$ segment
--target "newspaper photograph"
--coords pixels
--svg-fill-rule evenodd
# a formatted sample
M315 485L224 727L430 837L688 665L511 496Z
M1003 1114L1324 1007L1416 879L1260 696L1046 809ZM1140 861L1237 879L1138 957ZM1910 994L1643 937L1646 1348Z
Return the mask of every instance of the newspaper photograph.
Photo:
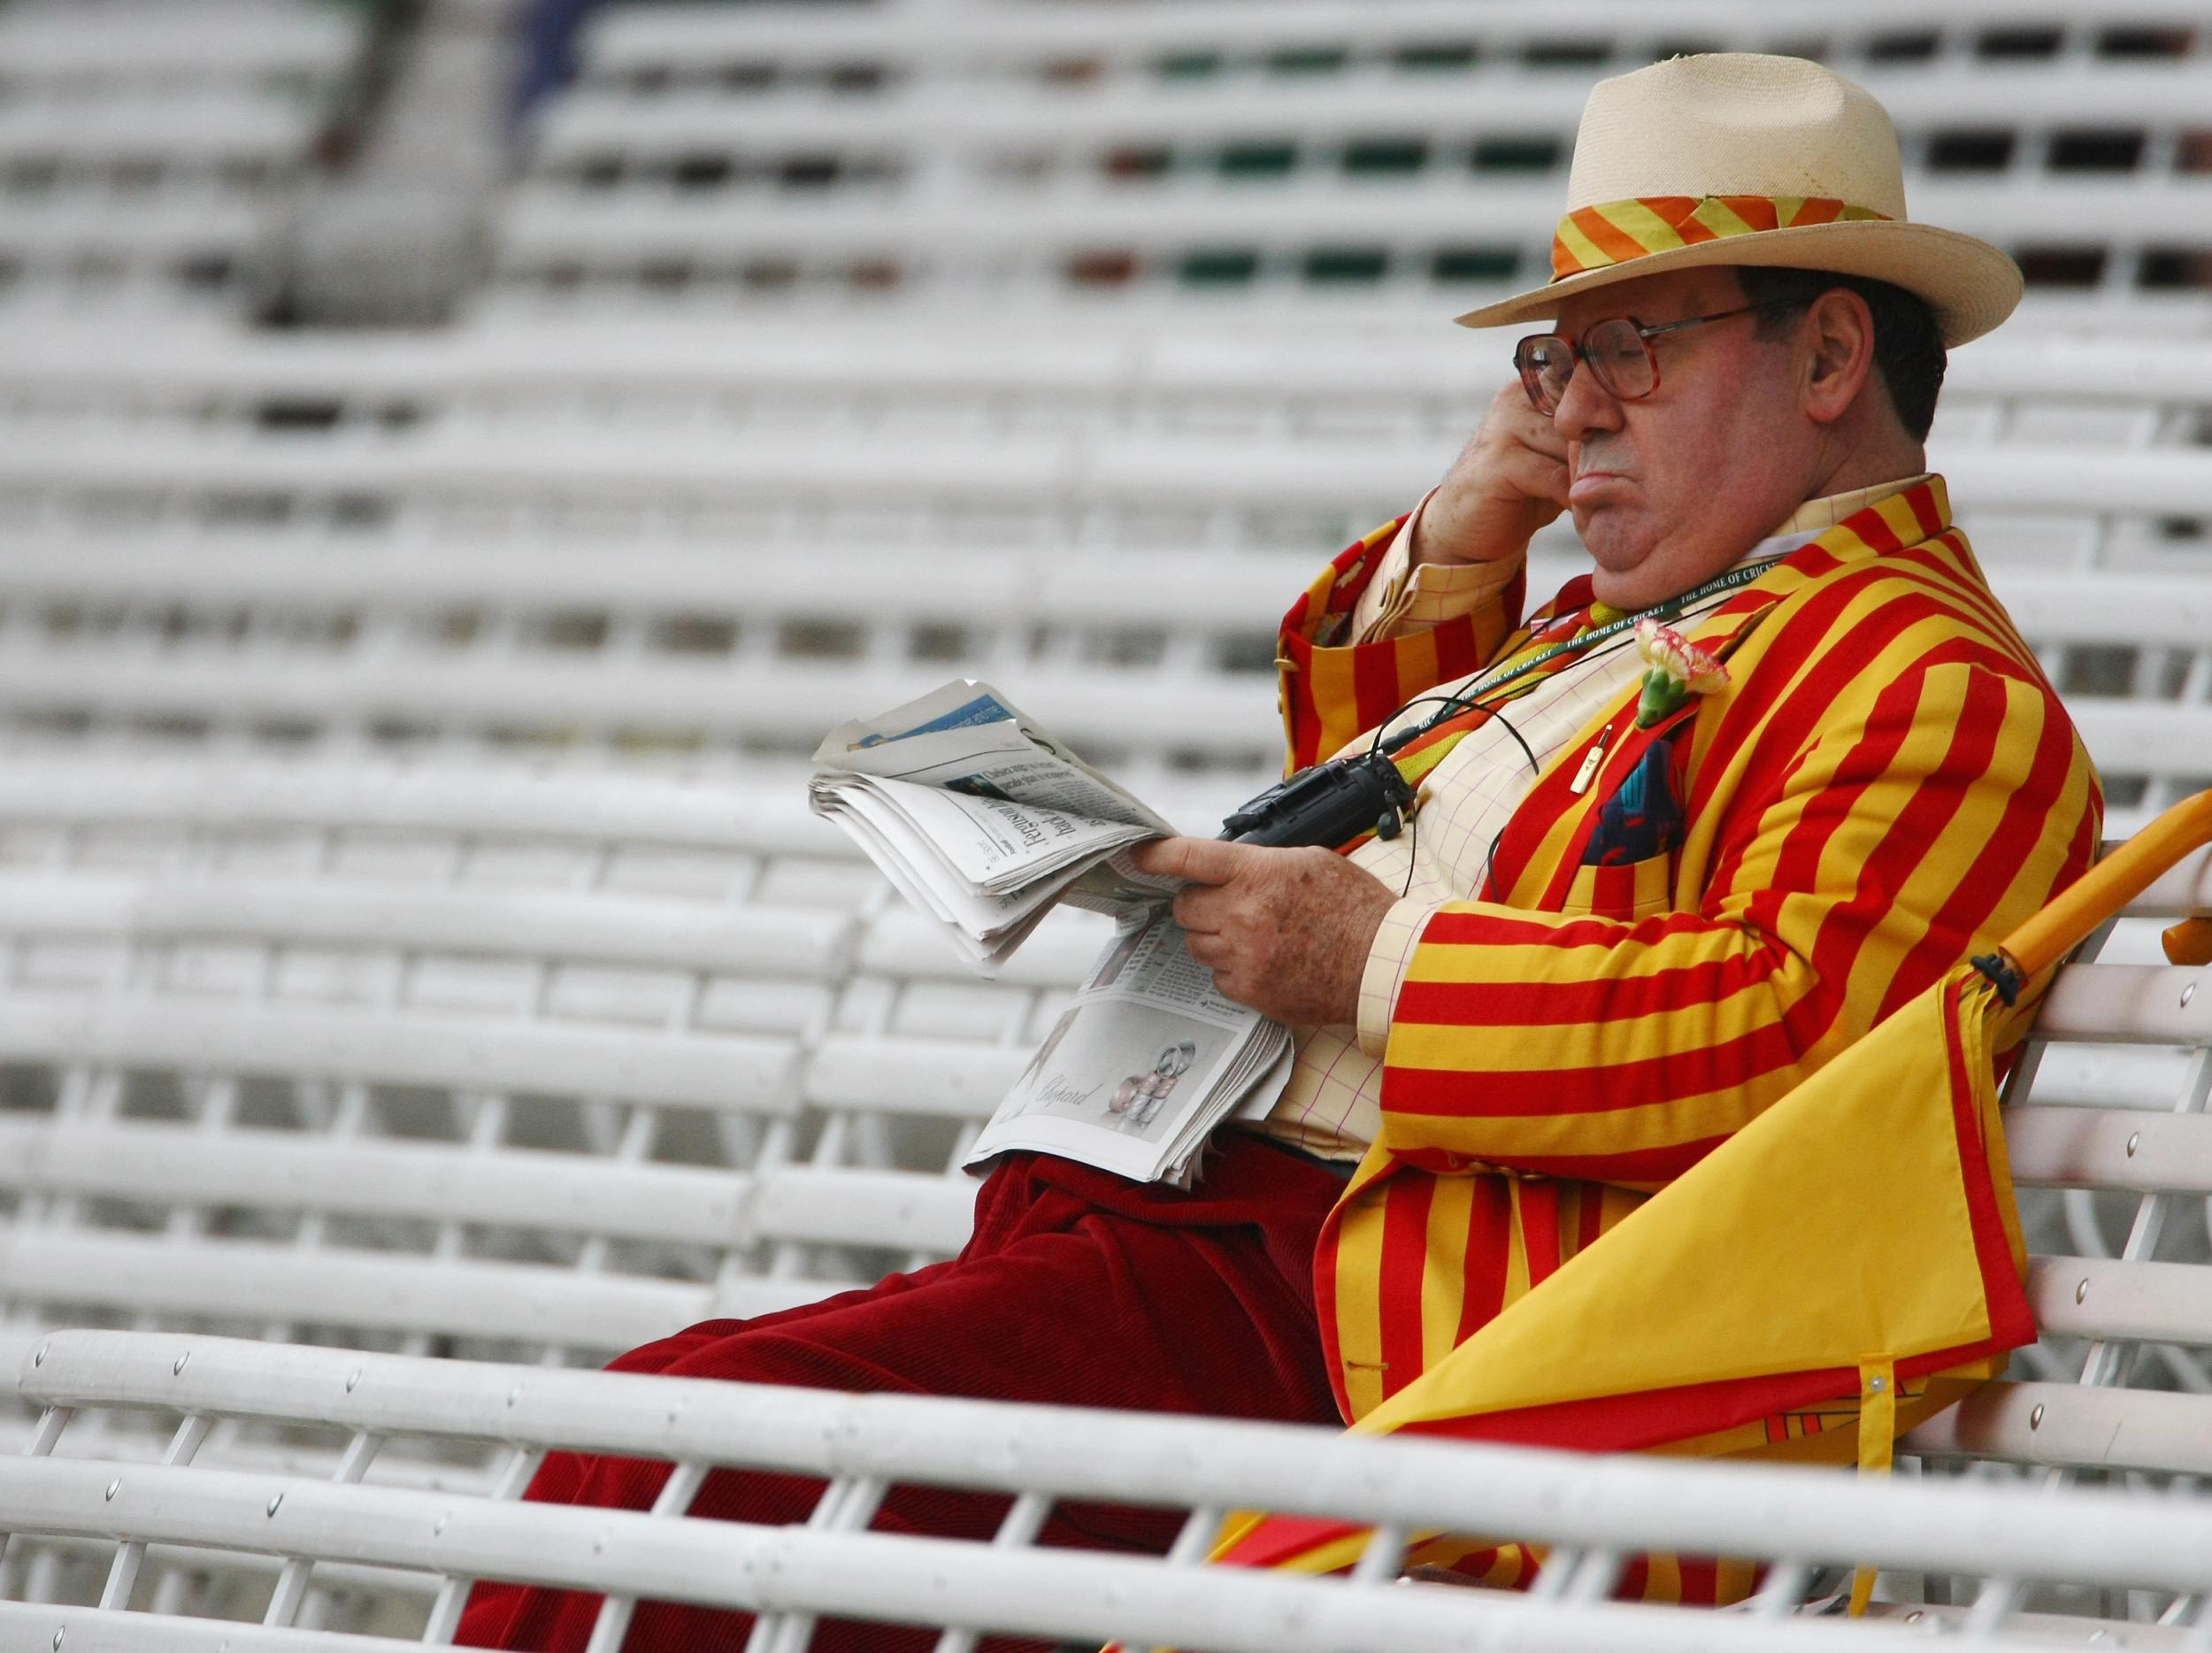
M1187 1187L1203 1142L1214 1126L1231 1115L1264 1113L1288 1078L1291 1042L1287 1029L1218 993L1210 971L1189 956L1181 929L1162 907L1126 918L1092 968L1075 1001L1058 1019L975 1144L966 1163L972 1167L1009 1149L1027 1149L1073 1158L1141 1180L1167 1180Z

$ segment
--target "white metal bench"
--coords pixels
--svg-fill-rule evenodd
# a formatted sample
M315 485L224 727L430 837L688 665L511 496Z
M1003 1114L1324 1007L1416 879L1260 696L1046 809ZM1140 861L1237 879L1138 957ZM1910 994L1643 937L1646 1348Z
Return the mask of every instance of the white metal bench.
M461 768L87 760L15 763L0 782L0 1287L14 1340L68 1317L552 1357L604 1355L716 1313L760 1313L956 1250L965 1237L973 1187L956 1164L1097 941L1079 921L1055 926L997 983L975 984L953 952L905 911L887 911L876 874L803 807L803 773L784 769L716 781Z
M1464 432L1509 373L1509 331L1455 329L1442 305L1374 318L1289 316L1260 304L1213 313L1036 306L990 319L955 305L918 304L877 313L795 319L772 308L672 317L641 306L625 315L568 317L557 326L494 311L431 334L258 331L202 318L26 324L0 317L0 404L12 415L127 414L305 432L440 419L456 411L480 419L737 415L754 404L814 417L864 400L887 421L900 415L1061 429L1125 422L1256 429L1386 415ZM2110 313L2032 294L2001 331L1953 356L1941 418L1962 403L1993 414L2082 407L2164 413L2203 404L2205 361L2212 350L2212 299L2144 302L2138 312L2161 336L2100 330Z
M1013 981L985 990L959 984L952 953L910 920L879 919L860 942L855 974L837 988L844 912L652 900L608 885L607 835L749 857L807 839L771 811L747 826L717 817L715 787L590 778L323 773L295 787L285 771L90 770L81 765L22 768L0 781L0 906L12 972L0 1037L19 1109L0 1116L0 1194L16 1201L0 1249L17 1353L66 1317L540 1358L606 1353L711 1314L757 1312L866 1278L872 1266L950 1252L964 1236L968 1185L944 1173L968 1126L989 1109L1091 942L1070 933L1022 956ZM2145 926L2212 907L2212 852L2201 852L2133 903L2103 959L2068 965L2047 1002L2007 1122L2036 1259L2030 1290L2044 1337L2021 1373L1906 1442L1937 1465L1983 1459L2119 1476L2212 1472L2203 1391L2212 1328L2212 1273L2200 1227L2177 1219L2212 1196L2212 998L2203 970L2141 964ZM600 979L565 1002L551 976L580 964L661 962L690 977L762 967L761 924L786 926L768 950L838 998L770 1033L708 1033L696 1017L641 1025L634 996ZM326 1002L346 971L276 987L292 951L349 949L405 966L420 1006L351 994ZM455 1014L472 984L439 973L500 955L524 960L536 1014ZM431 838L454 857L441 885L340 874L394 834ZM707 1135L675 1163L654 1151L665 1113L688 1109L767 1126ZM582 886L572 862L522 877L527 847L586 849ZM245 945L254 970L194 968L194 948ZM898 1140L900 1117L939 1121L918 1139ZM38 950L59 942L94 952L48 962ZM308 849L321 873L277 877Z

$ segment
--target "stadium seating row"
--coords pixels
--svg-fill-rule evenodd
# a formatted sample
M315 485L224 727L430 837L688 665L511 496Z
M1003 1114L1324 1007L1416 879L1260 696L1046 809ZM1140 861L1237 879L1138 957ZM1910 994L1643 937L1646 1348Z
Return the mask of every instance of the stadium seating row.
M633 583L620 559L582 556L499 558L462 578L417 578L442 555L430 550L361 558L334 580L285 550L205 555L210 583L179 577L180 557L149 575L150 557L55 552L4 582L18 606L50 603L150 620L20 640L0 660L0 699L20 727L258 738L282 746L319 741L664 754L726 770L744 753L810 750L834 710L893 705L960 671L987 670L1026 709L1194 826L1204 826L1263 783L1278 745L1268 678L1224 667L1218 630L1185 621L1189 649L1121 665L1096 644L1069 659L975 648L951 662L907 657L903 641L950 605L915 603L921 615L870 615L884 649L856 645L789 657L770 645L698 651L509 636L442 642L434 631L456 587L472 596L511 571L542 596L557 580L572 612L628 614L633 640L649 635L651 587ZM2055 573L1997 580L2032 641L2085 659L2076 680L2072 711L2123 807L2162 802L2202 778L2211 762L2193 736L2204 706L2201 580L2167 576L2085 601L2070 577ZM388 619L383 635L227 645L212 620L200 637L163 635L156 593L185 584L191 611L223 613L223 576L251 580L262 608L309 613L326 634L360 612ZM786 639L837 604L835 593L777 578L707 624L772 630L781 610ZM970 588L1013 586L1005 557L952 563ZM1071 580L1025 617L1032 627L1074 606L1089 580ZM877 552L846 558L845 579L894 573L907 560ZM1083 641L1096 640L1107 604L1057 622ZM676 580L707 558L663 550L648 566ZM1256 568L1219 582L1234 597L1261 582ZM1178 810L1172 793L1194 796L1194 813ZM742 585L725 565L716 584ZM1145 565L1124 558L1124 578Z
M946 1177L1096 942L1079 921L1041 935L998 983L983 985L910 912L882 911L874 875L818 824L735 788L604 777L177 764L96 768L81 761L12 766L6 786L9 992L0 1026L11 1106L0 1181L19 1211L0 1276L51 1304L230 1326L468 1340L485 1349L607 1352L709 1312L760 1312L959 1245L968 1221L965 1179ZM572 1284L597 1292L594 1304L558 1309ZM54 1325L60 1311L42 1307L19 1326Z
M56 1325L108 1323L540 1362L595 1358L701 1318L780 1308L956 1249L966 1229L967 1183L952 1169L1097 937L1077 924L1041 934L1000 983L979 984L907 913L873 911L866 870L831 859L785 811L724 787L595 777L143 763L98 769L81 760L12 768L0 793L0 923L11 988L0 1033L6 1110L0 1134L0 1272L12 1299L6 1353L31 1353ZM1917 1440L1927 1455L2164 1479L2202 1468L2204 1367L2212 1326L2203 1228L2180 1220L2212 1196L2212 1003L2200 970L2139 962L2143 922L2212 908L2212 855L2200 854L2139 900L2110 961L2070 965L2054 990L2007 1120L2015 1173L2031 1192L2032 1296L2045 1336L2014 1388L1993 1389ZM84 1595L84 1549L30 1547L1 1595ZM487 1486L494 1470L446 1459L447 1472ZM178 1591L210 1565L180 1559Z
M1483 293L1540 276L1572 123L1591 76L1681 49L1796 50L1865 78L1898 115L1917 211L2006 243L2040 286L2124 296L2202 288L2208 220L2192 86L2207 14L2189 0L2138 0L2089 19L2030 4L1860 8L1847 22L1809 5L1697 0L1658 21L1621 6L1459 8L1423 0L1274 7L964 4L877 0L866 5L611 6L583 35L580 85L541 106L528 168L499 230L500 291L526 303L599 294L623 307L699 293L751 300L797 288L879 298L888 289L1215 295L1302 289L1374 302ZM238 298L244 261L272 229L362 58L359 12L271 0L230 0L187 21L161 5L18 6L0 34L0 263L14 300Z
M1153 790L1194 766L1217 773L1209 802L1233 803L1272 760L1266 627L1317 557L1413 497L1440 472L1486 400L1494 342L1431 327L1326 332L1294 351L1274 327L1212 334L1182 327L845 330L810 341L764 327L520 327L487 323L427 344L243 339L226 331L27 336L0 367L0 498L22 549L0 573L11 647L0 666L0 707L19 727L524 741L585 749L803 752L839 711L901 700L956 670L988 672L1032 711ZM2123 806L2162 804L2206 776L2187 725L2212 689L2203 629L2205 348L2032 332L1962 350L1934 450L1994 580L2074 704ZM1563 527L1539 542L1539 587L1572 567Z
M2049 5L1824 8L1696 0L1658 15L1624 5L1458 7L1422 0L1353 6L1309 0L1272 7L887 4L860 9L634 5L608 12L583 36L580 85L542 109L530 166L501 233L502 287L517 296L651 304L699 292L752 298L782 290L1133 291L1163 297L1293 289L1480 296L1542 279L1573 127L1590 79L1682 50L1780 50L1822 57L1876 90L1899 121L1916 213L2004 243L2039 284L2124 294L2201 286L2208 221L2194 117L2204 7L2147 0L2087 17Z

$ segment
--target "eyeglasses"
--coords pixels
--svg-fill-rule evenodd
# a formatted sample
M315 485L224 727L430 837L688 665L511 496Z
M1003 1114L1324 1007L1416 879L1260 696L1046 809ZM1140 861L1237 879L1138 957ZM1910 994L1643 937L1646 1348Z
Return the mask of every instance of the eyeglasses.
M1555 334L1530 335L1517 342L1514 360L1525 392L1538 411L1548 416L1555 412L1568 388L1578 358L1589 366L1601 387L1619 401L1639 400L1650 396L1660 385L1659 363L1649 342L1655 337L1757 311L1799 304L1799 300L1778 300L1655 326L1646 326L1630 318L1609 319L1592 325L1578 344Z

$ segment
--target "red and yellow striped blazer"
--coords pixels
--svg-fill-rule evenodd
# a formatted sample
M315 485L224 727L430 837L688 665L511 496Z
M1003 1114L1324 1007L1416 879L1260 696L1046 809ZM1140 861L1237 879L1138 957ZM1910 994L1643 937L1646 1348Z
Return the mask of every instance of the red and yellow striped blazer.
M2088 865L2100 835L2101 793L2078 734L1952 525L1942 482L1933 478L1866 507L1783 560L1687 627L1691 640L1727 662L1731 681L1649 729L1633 728L1634 688L1602 711L1537 779L1496 846L1480 898L1446 903L1426 922L1390 1026L1382 1092L1383 1129L1329 1222L1316 1258L1317 1304L1340 1403L1348 1420L1371 1411L1886 1015L2017 924ZM1392 539L1392 524L1343 553L1286 616L1280 641L1282 703L1293 765L1326 756L1412 697L1517 648L1528 634L1500 604L1418 635L1348 648L1327 643ZM1657 740L1669 739L1685 819L1679 842L1647 865L1581 865L1601 807ZM1604 729L1612 734L1594 784L1576 794L1573 771ZM1587 581L1575 581L1545 613L1587 603Z

